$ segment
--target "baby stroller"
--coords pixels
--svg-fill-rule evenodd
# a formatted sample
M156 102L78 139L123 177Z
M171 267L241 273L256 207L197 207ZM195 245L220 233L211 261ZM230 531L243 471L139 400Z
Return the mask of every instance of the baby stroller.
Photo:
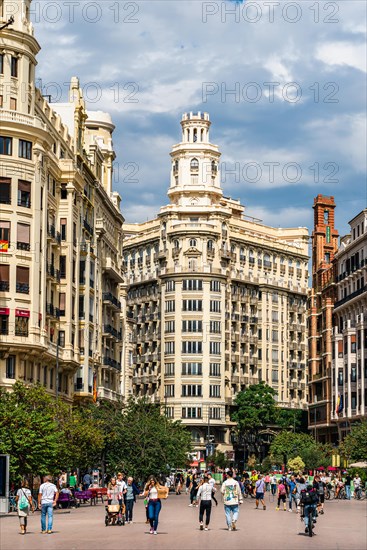
M116 504L107 504L106 507L105 526L114 525L125 525L125 504Z

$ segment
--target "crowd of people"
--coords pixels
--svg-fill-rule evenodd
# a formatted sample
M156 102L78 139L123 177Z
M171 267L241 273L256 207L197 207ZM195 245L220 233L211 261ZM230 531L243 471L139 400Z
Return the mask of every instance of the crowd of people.
M347 499L351 499L351 487L353 483L355 493L360 489L362 482L358 474L353 478L347 472L343 480L342 475L328 476L323 473L317 473L312 477L298 473L283 474L269 473L265 475L256 471L241 473L234 469L227 468L221 476L220 489L224 506L225 518L228 530L236 531L240 504L249 496L255 499L255 507L266 510L265 497L267 491L276 503L276 511L281 510L299 513L303 511L306 533L308 529L308 508L312 508L313 517L316 522L316 515L324 513L325 492L331 486L336 491L345 488ZM152 476L141 487L132 477L119 472L116 476L107 478L106 505L107 518L110 506L115 506L111 523L122 520L128 524L133 522L133 512L137 497L144 498L146 513L146 521L150 526L150 534L157 535L159 517L162 507L162 499L166 499L170 489L175 491L176 495L181 495L184 489L189 498L189 507L199 508L199 529L207 531L210 524L212 503L218 506L216 481L210 471L203 472L195 468L185 471L178 471L159 480ZM77 472L63 472L55 479L46 475L38 491L38 505L41 511L41 534L49 534L53 533L53 511L57 506L60 495L66 493L74 497L78 491L85 491L99 485L89 471L79 477ZM16 494L17 505L21 534L27 534L27 517L33 509L32 495L27 481L23 480Z

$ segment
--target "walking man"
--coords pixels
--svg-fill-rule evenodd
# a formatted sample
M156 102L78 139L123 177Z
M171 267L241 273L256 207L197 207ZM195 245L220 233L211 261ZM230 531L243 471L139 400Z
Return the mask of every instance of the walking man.
M136 501L136 497L139 493L139 489L135 484L132 477L128 477L127 481L126 490L124 497L126 508L126 518L127 524L132 523L133 517L133 508Z
M242 504L242 497L240 487L237 481L233 477L233 473L230 469L227 472L227 479L223 483L221 489L221 493L223 494L224 506L225 513L226 517L227 526L229 531L233 530L234 532L236 529L236 523L238 519L239 509L239 504Z
M266 506L264 501L265 483L263 476L259 473L259 477L255 484L256 498L256 509L258 509L259 500L261 502L263 506L263 510L266 510Z
M44 483L40 486L39 490L38 499L38 505L41 509L41 530L42 534L46 533L51 534L53 526L53 510L57 503L58 497L58 493L57 488L51 481L52 479L50 475L44 476ZM48 516L47 531L46 530L46 515Z

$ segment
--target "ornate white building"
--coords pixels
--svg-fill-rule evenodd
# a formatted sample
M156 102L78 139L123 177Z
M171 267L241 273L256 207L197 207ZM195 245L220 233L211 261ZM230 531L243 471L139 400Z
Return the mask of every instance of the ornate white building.
M1 31L0 40L0 275L0 385L10 388L16 380L43 384L49 392L70 401L75 397L90 398L97 396L114 399L121 393L122 311L120 296L123 217L120 212L120 198L112 189L112 162L115 156L112 141L114 126L108 114L99 112L87 112L77 77L72 79L67 104L50 104L35 86L36 57L40 49L29 18L31 0L0 0L0 22L5 24L9 14L14 14L14 23Z
M182 133L181 142L173 146L168 205L161 208L157 217L142 224L124 224L124 268L127 288L127 317L130 322L130 360L124 374L125 385L133 395L149 395L152 400L164 404L168 417L181 420L190 427L196 450L203 453L207 442L212 440L220 450L231 450L231 432L230 408L237 393L248 386L262 380L276 389L279 406L304 409L307 402L306 335L306 302L308 275L308 231L304 228L272 228L244 216L244 207L237 201L223 196L220 180L220 151L209 140L210 121L208 113L185 113L181 120Z

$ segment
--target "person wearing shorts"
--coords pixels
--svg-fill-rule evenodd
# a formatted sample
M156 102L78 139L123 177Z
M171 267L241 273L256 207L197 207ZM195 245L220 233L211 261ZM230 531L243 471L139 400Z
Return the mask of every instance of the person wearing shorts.
M264 500L265 486L265 482L263 476L259 473L258 478L258 479L255 484L256 498L256 509L258 509L259 500L261 502L263 506L263 510L266 510L266 506Z
M286 511L286 497L287 495L286 488L282 480L279 480L278 485L278 500L276 510L279 511L281 500L283 503L284 511Z

